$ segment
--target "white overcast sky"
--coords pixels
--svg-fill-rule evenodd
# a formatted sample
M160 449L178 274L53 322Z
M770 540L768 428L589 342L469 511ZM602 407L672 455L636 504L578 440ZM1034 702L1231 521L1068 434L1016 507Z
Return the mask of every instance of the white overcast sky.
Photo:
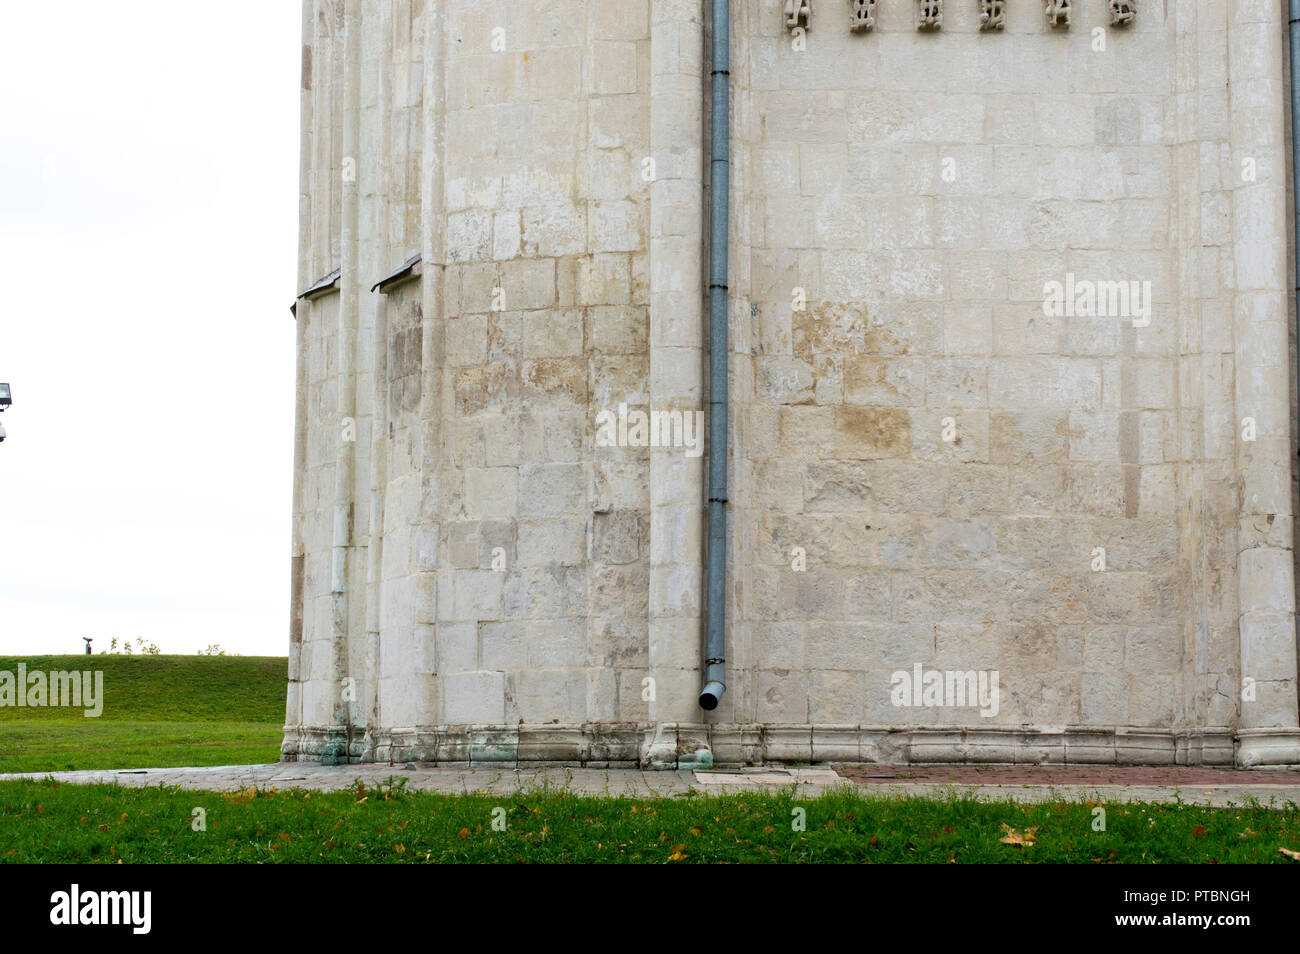
M295 292L300 14L297 0L66 2L2 4L0 27L0 381L11 382L15 405L0 417L10 436L0 447L0 654L81 652L81 636L94 636L96 652L112 637L153 640L164 653L193 653L213 642L241 654L284 655L287 651L295 326L288 310Z

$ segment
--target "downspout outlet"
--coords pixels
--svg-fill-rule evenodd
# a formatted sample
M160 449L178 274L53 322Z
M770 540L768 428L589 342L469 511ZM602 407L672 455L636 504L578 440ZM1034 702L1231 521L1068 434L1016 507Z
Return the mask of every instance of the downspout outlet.
M721 681L714 680L706 683L701 692L699 699L699 705L703 710L711 711L716 709L725 690L725 686Z

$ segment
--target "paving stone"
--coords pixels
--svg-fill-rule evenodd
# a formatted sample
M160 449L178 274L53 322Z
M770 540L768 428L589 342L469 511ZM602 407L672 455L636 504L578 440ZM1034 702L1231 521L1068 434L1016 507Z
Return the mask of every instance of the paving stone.
M900 768L873 765L778 768L762 767L738 771L654 771L549 767L530 769L458 768L418 764L413 770L394 765L323 766L313 763L259 765L3 774L0 780L53 778L67 784L117 784L126 787L174 786L190 790L235 791L251 787L321 791L345 790L361 780L369 785L393 777L405 779L410 790L454 794L504 794L546 787L583 795L665 799L691 792L718 794L741 791L790 790L802 798L853 785L864 795L887 797L975 797L983 800L1177 802L1223 807L1253 801L1278 808L1300 803L1300 772L1128 767L917 766Z

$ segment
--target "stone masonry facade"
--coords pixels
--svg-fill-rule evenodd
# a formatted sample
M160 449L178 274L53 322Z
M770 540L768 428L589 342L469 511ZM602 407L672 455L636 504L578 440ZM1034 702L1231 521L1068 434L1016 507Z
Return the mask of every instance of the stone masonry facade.
M730 433L700 434L707 398L711 2L695 0L303 0L297 395L289 692L283 752L286 760L683 766L807 761L1113 763L1267 766L1300 764L1293 538L1295 445L1287 19L1281 0L732 0L728 304ZM726 692L717 710L703 711L706 463L727 454Z

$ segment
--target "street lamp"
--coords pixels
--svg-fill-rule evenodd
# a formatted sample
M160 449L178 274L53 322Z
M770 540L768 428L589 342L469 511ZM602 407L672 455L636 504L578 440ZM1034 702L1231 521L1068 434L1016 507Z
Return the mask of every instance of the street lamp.
M9 383L0 383L0 412L2 412L12 404L11 389ZM2 424L0 424L0 442L4 441L6 437L6 433Z

